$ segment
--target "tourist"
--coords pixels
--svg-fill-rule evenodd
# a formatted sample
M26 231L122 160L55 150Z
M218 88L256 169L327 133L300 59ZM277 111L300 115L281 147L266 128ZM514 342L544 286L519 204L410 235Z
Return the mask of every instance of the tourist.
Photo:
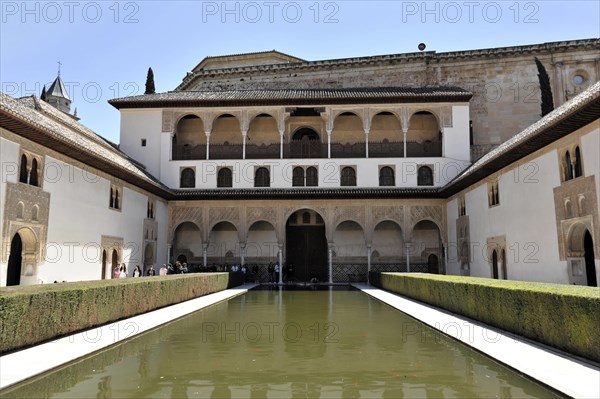
M139 265L136 265L136 266L132 274L134 278L135 277L140 277L142 276L142 272Z
M188 269L187 264L188 263L184 262L180 265L180 273L183 274L188 273Z
M151 265L147 272L147 276L155 276L156 273L153 265Z
M119 278L120 276L120 268L117 266L115 266L113 270L113 278Z
M268 270L269 278L271 283L275 282L274 271L274 267L272 262L270 262L268 266Z
M275 281L273 282L279 282L279 278L280 268L279 262L276 262L275 264L274 273L275 277Z
M167 266L166 264L163 264L160 269L159 271L159 275L162 276L163 276L167 275L168 271Z
M122 263L120 270L119 278L126 278L127 276L127 269L125 263Z

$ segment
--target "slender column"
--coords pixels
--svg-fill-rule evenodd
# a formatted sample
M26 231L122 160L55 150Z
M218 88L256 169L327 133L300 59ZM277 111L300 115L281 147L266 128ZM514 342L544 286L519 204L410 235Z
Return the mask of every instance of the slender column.
M367 129L364 130L365 136L365 142L366 158L369 158L369 130Z
M278 244L279 251L278 255L279 261L279 275L278 279L280 285L281 284L283 283L283 278L282 280L283 274L283 244L279 243L281 244Z
M447 274L447 244L442 242L442 246L443 252L442 250L443 262L443 267L442 274Z
M334 243L328 243L328 280L330 284L333 283L333 247Z
M242 159L246 159L246 149L247 135L247 131L242 131L243 141L243 148Z
M403 155L406 159L407 155L407 129L403 129L403 149L404 153Z
M369 281L369 274L371 270L371 262L372 246L371 244L367 244L367 281Z
M406 258L407 268L407 272L410 272L410 254L411 244L412 243L408 242L406 243L405 244Z
M328 147L328 159L332 158L331 157L331 140L332 130L327 129Z
M203 243L202 248L203 246L203 266L206 267L207 265L207 255L208 243Z
M240 243L240 255L241 259L240 268L241 271L241 266L243 266L245 262L245 253L246 243Z
M284 157L284 131L282 130L279 131L280 139L280 159L283 159Z
M166 263L170 263L170 258L172 245L168 244L167 246Z
M206 150L206 160L209 160L209 152L210 140L210 136L211 132L209 131L205 131L206 137L206 143L207 141Z

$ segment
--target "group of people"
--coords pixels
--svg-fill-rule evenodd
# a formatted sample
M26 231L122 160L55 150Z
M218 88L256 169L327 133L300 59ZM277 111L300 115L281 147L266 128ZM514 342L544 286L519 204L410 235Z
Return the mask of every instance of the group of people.
M187 263L176 262L174 266L170 264L163 264L157 273L161 276L169 274L173 274L188 273ZM127 267L124 262L120 266L116 266L113 270L113 278L127 278ZM143 272L139 265L136 265L131 275L133 277L143 277ZM155 276L157 272L154 267L154 265L151 265L146 272L146 276Z

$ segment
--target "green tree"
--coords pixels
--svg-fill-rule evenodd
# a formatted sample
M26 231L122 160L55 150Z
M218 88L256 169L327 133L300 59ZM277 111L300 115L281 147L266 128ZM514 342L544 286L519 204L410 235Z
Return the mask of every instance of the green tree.
M143 94L153 94L156 92L155 89L154 76L151 66L148 70L146 82L145 87L145 93Z
M40 99L44 101L47 101L47 99L46 86L44 85L43 89L40 96Z
M540 87L541 95L541 115L542 117L549 113L554 109L552 92L550 84L550 80L546 70L544 66L539 59L535 56L535 61L538 71L538 78Z

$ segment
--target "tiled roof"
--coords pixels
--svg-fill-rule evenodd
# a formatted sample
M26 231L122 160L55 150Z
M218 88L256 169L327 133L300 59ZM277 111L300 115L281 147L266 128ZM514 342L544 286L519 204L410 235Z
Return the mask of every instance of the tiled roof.
M600 115L600 80L578 95L497 147L482 157L443 188L442 193L451 195L488 176L513 162L574 131L598 119Z
M57 109L33 96L16 100L0 91L0 125L25 137L67 155L122 179L129 180L134 184L163 193L169 189L148 173L142 167L108 142L89 129Z
M110 104L117 108L161 107L176 106L214 106L224 104L242 105L271 103L291 105L299 104L326 104L368 102L408 102L467 101L472 97L472 93L456 86L439 86L410 87L335 88L327 89L273 89L251 90L199 91L176 91L119 98L110 100Z

